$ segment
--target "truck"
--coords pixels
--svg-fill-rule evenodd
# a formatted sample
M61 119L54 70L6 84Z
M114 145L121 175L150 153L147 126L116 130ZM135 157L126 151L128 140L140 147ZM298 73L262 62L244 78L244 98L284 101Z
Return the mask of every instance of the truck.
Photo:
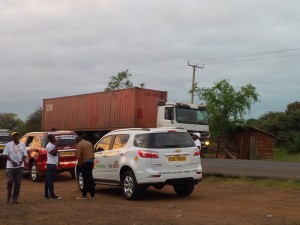
M12 141L11 135L11 131L8 129L0 129L0 166L1 166L5 165L6 161L6 157L3 154L4 149L7 143L11 141Z
M167 92L136 87L127 89L68 96L47 99L43 99L42 126L42 131L53 130L70 130L74 131L79 135L83 135L94 144L103 136L107 133L115 129L134 128L149 128L172 127L182 128L186 130L191 134L198 131L201 135L202 148L207 148L209 145L209 139L210 135L208 122L207 109L205 105L200 105L167 101Z

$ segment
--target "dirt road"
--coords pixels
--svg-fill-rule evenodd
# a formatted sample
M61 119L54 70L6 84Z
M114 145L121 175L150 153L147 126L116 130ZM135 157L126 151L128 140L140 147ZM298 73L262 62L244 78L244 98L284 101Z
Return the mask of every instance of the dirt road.
M103 186L97 186L96 199L76 200L76 196L80 196L75 180L70 177L69 173L59 175L55 183L56 193L61 196L62 200L43 200L43 183L34 183L25 177L22 182L20 205L6 204L6 181L5 170L0 169L1 185L1 206L0 224L10 225L23 224L33 224L60 225L75 224L146 225L178 225L186 224L221 225L241 224L250 225L300 225L300 190L288 191L278 188L258 187L251 184L221 182L208 182L209 178L196 186L195 190L190 197L178 197L171 187L166 187L161 190L149 189L140 201L128 201L123 199L120 189Z

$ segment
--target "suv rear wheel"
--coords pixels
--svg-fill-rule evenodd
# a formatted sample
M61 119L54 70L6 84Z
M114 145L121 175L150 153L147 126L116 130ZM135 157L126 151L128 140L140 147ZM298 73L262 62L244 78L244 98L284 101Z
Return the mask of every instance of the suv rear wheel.
M173 187L176 193L180 196L188 196L192 193L194 189L194 185L188 184L176 184L178 185L173 185Z
M131 171L126 171L122 176L121 183L122 181L122 193L125 198L129 200L133 200L137 199L140 195L141 190L138 184L137 183L134 173Z
M83 184L84 182L83 181L82 172L78 171L77 176L77 183L80 191L84 190L83 189Z
M38 169L36 163L37 162L32 162L30 168L30 179L35 182L38 181L40 181L42 177L41 176L38 171Z

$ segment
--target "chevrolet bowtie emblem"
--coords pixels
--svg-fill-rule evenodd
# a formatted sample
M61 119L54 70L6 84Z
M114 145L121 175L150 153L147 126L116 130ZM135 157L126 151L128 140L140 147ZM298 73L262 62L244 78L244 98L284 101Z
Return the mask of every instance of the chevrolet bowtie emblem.
M175 152L181 152L181 149L175 149Z

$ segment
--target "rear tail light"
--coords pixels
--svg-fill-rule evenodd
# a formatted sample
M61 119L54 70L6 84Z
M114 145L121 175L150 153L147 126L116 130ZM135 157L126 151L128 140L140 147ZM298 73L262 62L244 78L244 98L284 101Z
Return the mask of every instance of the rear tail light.
M148 150L138 150L138 153L141 158L152 158L157 159L159 158L159 154L157 152Z
M193 157L194 156L200 156L200 151L201 150L197 149L195 150L194 151Z

